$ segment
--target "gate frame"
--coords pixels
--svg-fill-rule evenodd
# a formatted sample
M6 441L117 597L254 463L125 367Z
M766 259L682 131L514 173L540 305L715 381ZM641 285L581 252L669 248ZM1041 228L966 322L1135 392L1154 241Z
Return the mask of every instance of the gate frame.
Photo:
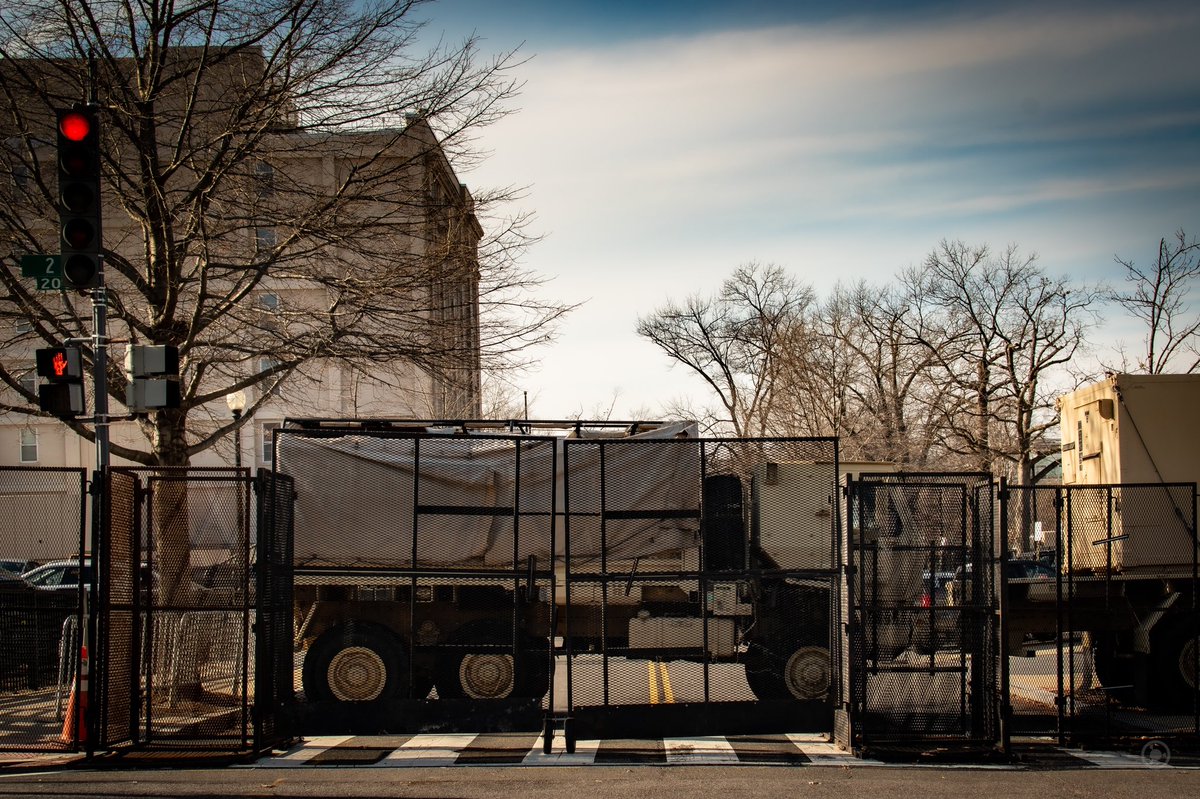
M73 476L78 477L78 533L74 543L74 557L82 565L85 559L92 555L92 578L84 581L81 568L74 609L69 612L63 623L64 629L67 621L74 619L75 640L69 640L61 632L58 646L59 662L57 673L59 685L56 691L56 706L62 701L62 689L65 684L68 697L82 680L82 662L79 656L81 647L94 642L94 618L97 563L94 554L87 551L89 527L88 509L96 488L84 467L46 466L22 465L0 465L0 472ZM60 731L50 739L42 738L40 744L34 741L0 745L0 752L38 752L79 751L82 742L89 757L94 751L95 702L88 702L81 720L69 725L70 733L69 739L64 740ZM92 684L95 687L94 667L98 660L93 647L89 650ZM64 489L76 487L75 480L68 480L60 487ZM73 696L64 711L70 713ZM84 732L84 740L80 741L81 726ZM64 720L62 730L66 729L68 720Z
M1071 563L1075 534L1075 518L1071 510L1076 495L1092 492L1105 492L1105 524L1110 537L1093 543L1105 543L1105 563L1103 569L1106 602L1113 594L1112 544L1120 538L1111 537L1114 515L1119 512L1113 491L1124 489L1191 489L1191 524L1186 530L1192 537L1191 588L1193 614L1200 613L1200 546L1195 540L1200 501L1195 482L1162 482L1158 483L1116 483L1092 484L1010 485L1006 487L1010 494L1024 493L1032 498L1043 492L1052 495L1055 520L1056 577L1055 582L1055 618L1057 677L1053 730L1020 729L1010 701L1007 713L1011 734L1053 734L1059 746L1085 742L1111 746L1121 741L1185 737L1191 739L1200 737L1200 694L1191 708L1192 729L1186 732L1145 729L1124 734L1114 728L1112 701L1104 703L1104 721L1100 732L1096 735L1078 724L1079 714L1073 691L1067 689L1075 680L1075 645L1068 646L1068 639L1078 631L1073 620L1076 572L1062 565ZM1011 653L1006 629L1002 640L1006 671ZM1001 511L1005 518L1004 531L1007 536L1009 503L1002 500ZM1002 598L1007 601L1009 575L1002 574ZM1182 512L1177 503L1170 500L1177 516ZM1149 580L1169 578L1150 574L1143 578ZM1147 718L1152 719L1162 714L1149 710ZM1005 696L1011 700L1011 684Z
M353 435L413 443L413 477L412 540L407 542L415 559L421 515L502 515L503 508L429 505L420 502L416 489L420 478L421 442L490 441L509 443L515 455L516 485L520 486L519 471L522 443L541 442L553 445L552 465L560 456L555 438L530 432L529 427L544 423L527 421L504 423L487 420L480 423L491 433L465 438L461 433L474 423L467 421L373 420L333 420L291 419L273 431L273 468L280 469L279 442L283 436L316 439ZM513 697L485 701L482 712L470 705L481 700L451 699L432 702L424 698L393 698L355 703L352 713L341 707L326 705L323 717L328 730L341 729L353 721L382 730L414 732L468 729L481 732L518 730L545 733L552 731L551 712L541 710L542 698ZM413 588L423 579L445 576L467 581L487 579L512 581L515 613L519 583L532 579L538 587L549 586L547 663L550 703L554 694L554 669L553 630L556 586L554 569L555 551L554 524L557 496L551 481L549 523L546 534L550 557L547 567L527 563L477 570L419 567L413 559L409 567L378 569L346 567L296 567L290 556L294 541L295 486L293 482L287 576L293 590L295 574L358 574L368 581L373 573L406 579ZM295 700L295 678L289 664L286 680L290 698L282 703L285 734L305 734L313 703ZM517 519L544 514L521 511L519 490L509 511ZM436 711L454 705L461 713L449 719ZM410 601L407 619L411 630L416 605ZM276 477L295 479L287 471L275 471ZM520 541L520 532L514 533L514 549ZM397 718L404 720L399 727L389 722Z
M144 585L143 562L152 571L153 555L145 561L142 554L153 550L145 523L153 522L150 483L165 480L187 484L232 484L239 502L235 524L242 539L237 553L244 567L240 607L203 607L196 610L241 613L244 631L238 680L241 713L239 746L203 746L205 750L243 752L251 751L253 709L248 696L251 660L249 652L252 629L250 590L254 583L251 510L258 489L248 467L109 467L104 477L105 511L93 555L97 585L95 621L99 668L93 681L97 701L91 704L97 708L89 737L89 758L97 749L180 749L180 741L195 749L195 732L182 731L176 736L153 736L154 663L145 663L147 647L153 639L155 605L145 605L143 593L154 596L152 587ZM129 507L116 508L112 486L114 479L128 479L131 490ZM121 510L130 510L128 541L114 539L115 514ZM117 609L130 615L128 634L118 635L113 629L112 614ZM113 566L122 555L128 555L117 574L128 573L128 580L115 581ZM117 644L128 644L128 658L118 657L113 650ZM114 590L127 595L127 601L116 601ZM114 675L114 664L123 667ZM227 740L222 735L210 740ZM119 689L116 680L125 683Z
M993 661L989 664L972 664L971 670L992 679L980 681L991 686L982 700L972 691L974 713L982 713L985 731L982 737L937 735L887 736L881 739L886 750L908 751L935 743L941 749L977 749L982 746L1007 752L1003 708L1008 699L1004 666L1007 658L997 634L1002 619L997 588L999 583L994 570L1003 568L1003 550L997 551L997 486L992 475L986 472L901 471L864 473L855 478L848 478L845 491L845 527L842 565L844 606L841 620L846 642L844 683L847 689L836 719L835 740L844 748L860 756L880 744L871 740L866 727L867 654L864 648L865 639L857 612L860 608L854 520L861 515L857 502L862 496L857 486L867 484L903 486L917 484L931 488L959 488L963 498L963 538L976 564L985 553L988 568L992 570L990 610L978 608L984 637L980 639L975 655L984 655ZM984 523L989 527L990 541L981 540ZM976 568L973 572L977 581L988 570ZM972 502L975 507L973 532L970 528ZM931 594L931 604L937 601Z
M683 440L575 439L566 441L563 469L567 476L562 513L568 532L565 538L566 611L569 619L572 603L571 588L574 583L597 584L605 594L611 581L629 577L612 575L606 568L607 546L602 544L601 571L581 578L572 576L570 521L570 451L591 445L600 450L601 531L606 520L604 450L607 446L691 446L698 454L699 503L695 515L702 531L704 515L703 485L714 450L736 445L825 445L828 457L811 461L829 468L830 514L829 540L830 568L769 569L754 566L747 560L742 569L722 572L705 569L702 557L695 571L643 574L641 580L694 581L699 585L701 614L708 610L706 585L716 582L760 583L767 577L782 582L790 578L828 581L829 589L827 626L830 685L827 699L760 699L717 701L709 696L710 661L707 639L711 618L703 614L704 701L679 703L612 705L608 699L608 671L607 634L602 637L603 703L577 706L573 676L575 654L567 627L562 655L566 657L567 693L566 711L556 715L555 722L563 727L567 753L574 752L579 737L623 737L658 733L667 738L671 728L685 727L688 734L731 734L818 731L833 734L837 704L844 690L841 679L842 636L838 622L841 521L839 506L840 451L838 438L825 436L793 437L699 437ZM746 548L749 555L753 511L750 504L750 485L745 485ZM600 605L605 634L607 631L607 600ZM612 518L629 518L619 511ZM770 463L764 451L762 463Z

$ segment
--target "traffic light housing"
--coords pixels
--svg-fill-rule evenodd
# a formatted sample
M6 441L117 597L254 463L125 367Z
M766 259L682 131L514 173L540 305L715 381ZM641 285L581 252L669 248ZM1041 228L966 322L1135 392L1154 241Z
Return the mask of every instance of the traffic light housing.
M181 399L178 377L179 369L178 348L170 345L131 345L127 351L126 366L130 378L126 396L126 405L132 413L167 408L179 408Z
M60 229L60 248L65 284L80 290L99 287L101 271L101 220L99 115L94 107L77 107L72 109L57 111L57 129Z
M49 381L39 386L39 406L41 410L63 419L68 419L85 413L83 382L84 373L81 350L75 346L36 349L36 373Z

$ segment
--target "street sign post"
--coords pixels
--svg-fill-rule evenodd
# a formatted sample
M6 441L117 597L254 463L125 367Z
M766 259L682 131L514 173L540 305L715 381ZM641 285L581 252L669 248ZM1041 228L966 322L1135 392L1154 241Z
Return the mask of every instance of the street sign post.
M34 279L38 291L61 291L64 287L60 255L38 255L22 255L20 261L22 277Z

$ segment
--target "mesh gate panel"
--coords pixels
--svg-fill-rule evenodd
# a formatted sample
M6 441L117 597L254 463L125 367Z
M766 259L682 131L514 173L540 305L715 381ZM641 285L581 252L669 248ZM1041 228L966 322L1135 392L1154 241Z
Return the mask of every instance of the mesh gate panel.
M99 623L100 653L96 670L101 712L98 748L109 748L133 740L136 733L135 714L138 696L136 655L139 645L141 626L133 621L141 616L137 607L138 595L134 585L134 571L130 565L138 560L137 543L139 532L139 482L134 474L110 470L107 476L108 488L107 517L104 521L104 537L97 555L99 563Z
M255 749L260 751L289 740L294 734L286 714L293 700L293 644L294 620L292 574L292 501L294 489L291 479L273 472L260 471L258 481L260 498L256 563L257 567L255 679Z
M566 583L564 612L570 715L579 732L614 734L622 720L629 726L662 730L673 719L691 732L767 729L774 723L790 723L793 731L813 721L828 731L831 703L838 690L831 622L836 597L837 465L836 443L829 439L728 440L636 439L568 440L565 444ZM764 706L784 702L788 709L771 720ZM819 709L805 716L804 703Z
M831 637L836 569L836 443L833 439L721 440L663 437L552 438L527 435L457 435L303 425L280 431L276 453L279 470L296 481L295 584L299 654L298 682L311 732L319 721L326 731L400 730L494 723L500 714L533 707L536 719L580 718L580 708L746 704L739 728L752 730L763 714L752 709L773 702L792 709L812 704L826 729L837 681ZM562 682L554 679L554 665L567 666Z
M1200 728L1196 688L1198 669L1189 654L1197 651L1198 632L1195 587L1195 486L1191 484L1010 487L1007 497L1008 540L1015 555L1006 566L1005 583L1013 734L1056 734L1062 741L1198 734Z
M294 576L300 661L297 689L308 731L413 731L459 725L540 727L551 688L551 630L554 592L555 506L559 483L557 446L552 439L517 435L454 436L400 432L321 429L317 432L284 429L278 436L277 465L295 484Z
M0 750L57 750L75 746L78 728L64 721L78 670L83 593L90 582L90 567L80 568L84 543L85 473L80 469L0 467L0 559L0 703Z
M850 498L849 565L850 683L855 745L866 747L889 745L922 745L931 741L968 744L993 743L998 739L999 688L995 582L997 565L993 536L991 483L988 475L900 475L870 475L853 483Z
M105 563L109 643L107 684L107 746L127 741L142 747L241 750L249 747L254 640L250 612L254 602L249 547L256 534L252 482L246 469L112 469L114 498Z

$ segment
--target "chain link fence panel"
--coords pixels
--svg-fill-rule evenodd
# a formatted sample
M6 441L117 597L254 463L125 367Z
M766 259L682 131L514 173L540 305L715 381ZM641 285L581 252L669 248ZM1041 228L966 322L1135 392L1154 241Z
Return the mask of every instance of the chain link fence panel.
M0 751L53 751L74 749L80 746L86 700L80 653L85 597L91 581L91 562L86 557L86 473L81 469L30 467L0 467L0 592L0 736Z
M1009 487L1005 504L1011 555L1005 569L1012 731L1014 735L1054 735L1059 741L1107 745L1148 737L1166 738L1199 735L1197 643L1200 637L1196 599L1195 484L1122 485Z

